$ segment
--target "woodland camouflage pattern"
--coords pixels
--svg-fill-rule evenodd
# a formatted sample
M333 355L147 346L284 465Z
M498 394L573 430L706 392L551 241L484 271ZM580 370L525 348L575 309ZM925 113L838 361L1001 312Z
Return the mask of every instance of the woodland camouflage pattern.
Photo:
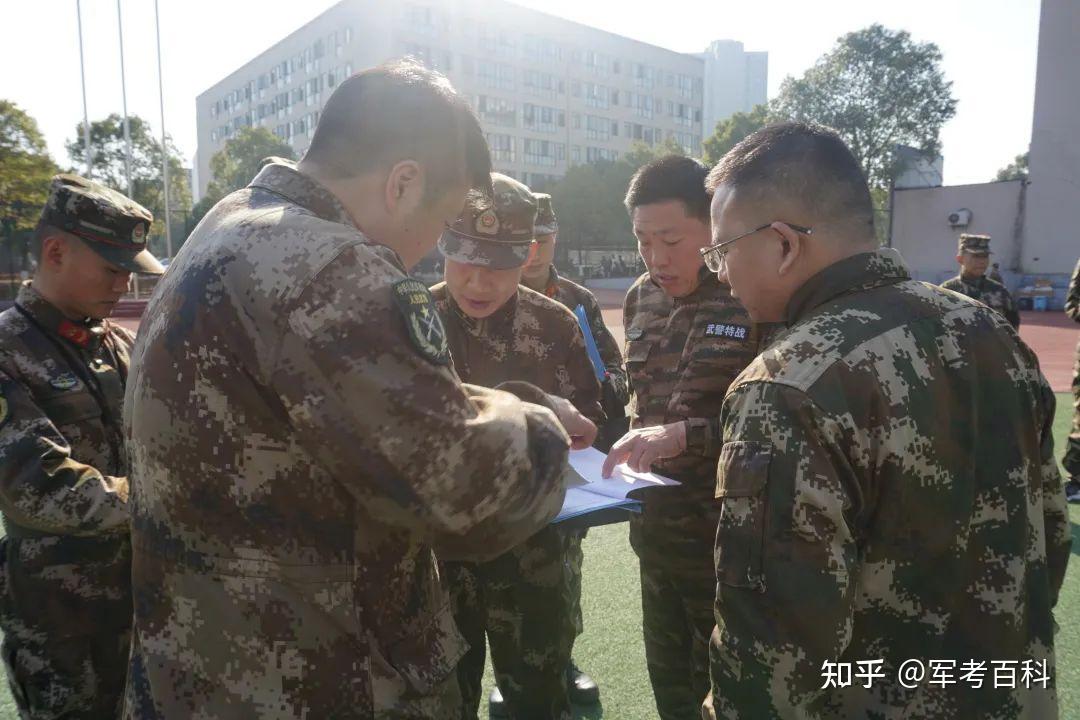
M1003 285L985 276L973 279L959 275L940 284L942 288L956 292L981 302L1000 313L1014 328L1018 328L1020 324L1020 317L1010 293Z
M960 681L940 688L925 681L909 691L896 682L896 669L906 659L968 661L1047 661L1050 674L1054 666L1054 607L1069 558L1070 536L1063 489L1052 451L1053 397L1030 350L999 315L968 299L913 280L896 251L884 249L839 261L802 286L788 305L788 326L734 383L723 407L724 441L715 491L724 505L714 550L718 583L711 669L716 718L866 718L889 719L1055 718L1057 706L1052 676L1047 688L995 689L991 668L981 689ZM886 679L824 690L823 663L883 659Z
M129 534L127 462L122 443L121 410L133 335L109 321L72 323L28 284L21 287L15 306L0 314L0 504L5 528L0 579L0 627L4 632L3 654L12 694L24 719L116 717L123 692L132 612L130 583L131 549Z
M361 235L335 196L284 162L272 162L244 189L219 202L189 239L154 294L134 353L125 414L132 459L134 638L124 717L133 718L443 718L461 702L452 670L465 651L433 558L482 559L498 555L546 526L562 505L568 438L552 412L502 392L461 385L452 368L416 342L410 322L423 321L428 342L445 351L445 336L424 287L410 310L400 305L394 287L407 278L396 254Z
M1080 478L1080 342L1077 343L1072 388L1074 400L1074 407L1072 429L1068 438L1066 451L1062 461L1067 473L1074 478ZM1080 324L1080 261L1079 259L1072 276L1066 299L1065 310L1068 316L1076 322Z
M568 573L567 536L556 526L549 526L502 555L486 563L445 563L446 577L454 602L455 621L472 648L459 665L458 674L464 700L462 718L476 718L481 699L485 630L492 649L492 665L509 711L514 718L568 720L571 716L565 673L576 633L574 607L567 602ZM559 304L525 287L486 319L469 318L455 303L444 283L432 287L432 294L446 326L451 355L457 371L465 382L491 387L522 380L546 392L565 398L599 426L603 416L600 406L600 387L588 358L581 332L574 316Z
M680 481L684 485L645 492L643 512L630 518L630 540L640 561L646 658L661 720L695 717L708 690L708 643L713 624L711 605L716 590L711 555L720 509L712 494L720 449L718 415L728 386L758 353L758 333L746 312L731 296L730 288L702 267L700 287L684 298L670 298L644 274L629 290L624 305L627 368L632 389L631 428L688 421L688 449L681 456L653 463L653 471Z

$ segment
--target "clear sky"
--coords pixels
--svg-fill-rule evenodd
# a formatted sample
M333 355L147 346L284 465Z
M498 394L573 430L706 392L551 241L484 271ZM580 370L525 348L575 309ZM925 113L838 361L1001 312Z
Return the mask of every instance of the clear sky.
M959 101L957 116L943 129L946 184L984 182L1029 146L1032 121L1039 10L1039 0L665 0L661 2L628 2L624 0L518 0L519 4L675 50L698 53L713 39L739 39L748 49L769 51L769 96L775 95L784 76L800 75L843 34L874 22L910 31L917 41L934 41L943 51L945 72ZM195 96L332 4L334 0L160 0L166 127L189 162L196 149ZM11 99L38 120L54 158L64 167L70 163L63 143L74 136L82 115L75 0L1 0L4 30L0 50L0 98ZM96 120L122 107L116 0L81 0L89 117ZM153 0L122 0L128 111L146 118L160 132Z

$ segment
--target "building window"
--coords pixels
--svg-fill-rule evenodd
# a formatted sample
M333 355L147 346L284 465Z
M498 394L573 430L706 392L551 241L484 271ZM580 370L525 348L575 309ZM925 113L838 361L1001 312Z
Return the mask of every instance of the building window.
M523 107L522 121L523 127L540 132L555 133L558 127L565 127L565 113L554 108L525 103Z
M598 116L588 115L586 118L586 135L587 139L603 141L611 140L613 124L617 129L617 124L610 121L609 119Z
M618 152L610 149L590 146L586 148L586 162L591 163L602 161L614 162L618 160Z
M510 91L514 91L514 69L511 65L482 59L478 63L478 74L481 84L490 88Z
M509 134L491 133L486 133L485 136L491 152L492 161L503 162L511 162L515 161L515 138Z
M585 101L587 106L602 109L608 109L610 105L609 89L605 86L589 82L585 83Z
M554 167L557 163L565 158L565 145L547 140L529 139L523 139L523 147L524 163L532 165Z
M481 95L477 101L477 112L481 119L494 125L505 127L516 127L516 102L504 99Z

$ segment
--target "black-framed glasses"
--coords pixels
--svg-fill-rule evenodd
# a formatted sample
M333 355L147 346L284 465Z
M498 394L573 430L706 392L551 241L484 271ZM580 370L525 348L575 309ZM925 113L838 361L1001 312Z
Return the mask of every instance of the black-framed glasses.
M777 221L773 221L757 227L728 240L717 243L700 250L707 268L712 272L719 272L724 264L724 259L732 244L739 240L769 228ZM784 224L799 233L807 235L813 235L813 228L784 222Z

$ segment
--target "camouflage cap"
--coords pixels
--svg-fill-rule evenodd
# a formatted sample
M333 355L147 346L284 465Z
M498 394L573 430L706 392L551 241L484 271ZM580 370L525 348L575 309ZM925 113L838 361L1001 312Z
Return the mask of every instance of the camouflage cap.
M146 248L147 236L154 217L150 212L129 198L101 184L73 174L60 174L53 177L48 198L40 221L77 236L102 257L109 262L131 272L161 274L165 269Z
M989 247L991 241L991 237L987 235L965 234L961 234L959 238L958 249L959 254L966 252L973 255L983 256L992 254Z
M534 230L535 235L547 235L556 233L558 229L557 219L553 209L551 195L544 193L535 193L534 196L538 204L537 215Z
M493 269L509 269L523 266L528 259L534 236L537 203L528 187L514 179L499 173L492 173L494 203L475 195L471 197L464 211L453 224L447 227L439 241L439 250L446 259L461 263L489 267Z

